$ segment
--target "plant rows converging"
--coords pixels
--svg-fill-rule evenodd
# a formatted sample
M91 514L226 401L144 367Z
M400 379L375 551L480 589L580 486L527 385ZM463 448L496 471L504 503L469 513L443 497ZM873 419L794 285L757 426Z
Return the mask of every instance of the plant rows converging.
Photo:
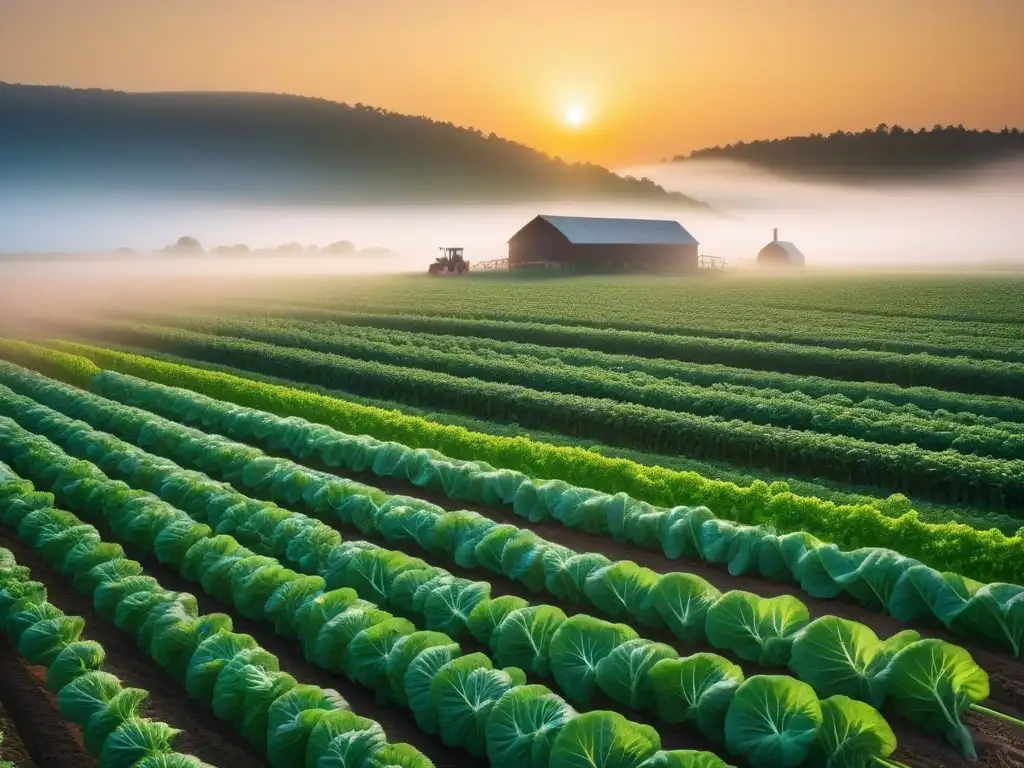
M418 486L435 486L452 498L470 501L511 503L520 516L531 521L555 519L566 525L643 546L661 549L669 558L694 557L726 564L732 574L751 572L770 578L793 580L814 597L833 597L844 592L871 608L882 609L905 621L929 617L968 636L986 635L1019 656L1024 626L1018 619L1024 588L1011 584L981 584L951 573L942 573L886 549L864 549L847 554L804 533L778 535L762 527L743 526L715 519L706 508L658 509L623 495L599 494L553 482L536 482L485 466L456 462L398 445L345 435L328 427L280 417L117 374L105 373L96 378L97 389L113 396L223 433L229 437L259 442L300 459L314 457L329 466L403 476ZM431 503L388 495L364 485L308 471L298 465L268 457L250 447L191 430L143 411L127 408L7 364L0 364L0 380L49 405L160 453L228 480L226 456L235 456L249 468L239 476L247 487L276 487L259 477L258 461L299 485L314 477L339 497L359 496L380 507L399 502L433 513L445 514ZM453 512L451 519L463 518L479 538L489 521L477 514ZM383 532L371 517L361 526L366 534ZM549 545L528 532L505 525L504 530L533 537L542 546ZM9 398L10 407L23 418L30 418L25 409ZM307 502L314 513L322 515L329 510ZM586 555L589 563L600 563L600 555ZM564 589L554 593L564 600Z
M140 711L148 695L145 690L123 686L121 680L103 669L106 656L103 645L83 637L86 622L79 616L68 615L48 601L45 585L33 579L29 568L19 565L10 551L0 547L0 629L27 664L45 668L45 687L55 695L61 715L80 728L85 745L101 768L210 768L198 759L172 751L172 743L179 730L141 716ZM0 523L15 530L49 563L73 580L79 590L96 595L99 602L117 579L115 562L124 559L119 547L103 544L95 530L67 514L53 509L51 495L37 492L4 464L0 462ZM111 616L118 601L107 601Z
M620 491L638 500L671 508L677 505L706 506L718 516L749 525L768 525L781 533L804 532L845 549L887 547L938 570L958 573L982 581L1018 583L1024 581L1024 543L1019 535L1010 537L996 530L981 531L960 523L932 524L922 522L913 511L894 518L867 504L840 505L810 497L802 497L761 482L744 488L727 482L709 480L691 472L677 472L604 457L582 450L543 444L524 439L485 435L319 395L226 374L78 344L61 345L73 354L8 341L2 348L4 355L84 388L113 377L112 369L157 383L172 384L234 404L334 427L350 435L369 434L384 442L431 450L472 466L489 465L511 471L511 477L557 478L569 484L613 495ZM178 420L188 417L191 405L176 406L174 397L165 406L176 410L163 414ZM152 410L164 399L159 397L138 403ZM110 370L104 377L92 358ZM117 399L120 389L101 393Z
M193 521L190 527L175 511L147 494L134 494L121 484L121 499L108 498L101 513L110 518L110 525L143 546L149 538L157 556L190 571L203 589L231 602L240 613L263 614L281 633L303 641L306 654L375 689L381 697L403 696L423 729L439 731L445 742L467 748L472 754L488 754L494 765L515 756L533 765L570 765L590 754L595 740L609 742L601 759L615 764L643 765L648 759L683 767L725 765L709 754L659 752L660 738L654 728L630 722L616 713L594 711L580 715L542 686L529 685L521 668L495 669L486 654L460 655L459 646L437 631L419 632L409 620L393 616L360 599L352 589L327 590L324 578L304 577L289 571L272 558L258 556L225 534L212 535L211 527ZM895 744L891 730L872 707L839 695L820 701L808 685L782 676L752 676L730 691L718 733L729 749L757 764L772 760L786 765L856 753L860 761L879 761L884 765ZM117 496L119 485L106 479L95 465L69 458L49 442L16 427L7 419L0 421L10 458L37 475L54 475L58 500L66 493L69 503L84 493L89 507L97 497ZM322 714L320 722L309 728L306 750L325 748L342 752L337 759L356 759L382 742L365 722L346 711L344 715ZM250 647L237 652L245 657L234 683L244 685L258 672L249 673L250 666L272 674L274 666L265 652ZM262 690L259 711L269 697L275 703L296 689L289 683ZM360 547L331 546L329 554L341 567ZM215 671L214 698L237 656ZM410 755L391 756L391 765L423 765ZM254 713L234 698L235 712L245 723ZM153 500L149 508L125 501L124 496ZM162 516L174 519L160 527L157 521ZM620 663L621 670L631 671L628 660Z
M790 667L820 690L880 702L889 695L898 709L933 728L936 718L967 705L969 655L954 647L907 631L882 644L866 627L829 616L809 623L805 608L791 598L764 600L745 593L719 594L697 578L665 579L657 586L635 584L638 569L548 546L541 556L534 541L517 541L525 532L456 513L430 515L394 501L383 504L377 516L397 540L419 539L426 550L454 554L459 564L482 565L518 578L537 591L551 559L556 582L611 613L631 612L653 627L666 619L683 638L706 632L713 643L747 659L790 659ZM331 564L317 568L329 584L352 585L362 595L424 617L428 627L458 635L468 629L478 640L490 642L500 663L519 663L536 674L552 674L572 699L585 702L597 687L631 707L656 706L659 716L672 722L700 720L691 695L684 683L707 664L743 676L738 667L710 653L681 658L669 647L640 638L628 627L579 615L571 619L553 606L530 606L514 597L490 600L488 584L462 580L403 554L356 542L341 570ZM168 474L183 481L188 475L118 441L18 397L13 405L27 421L118 468L198 513L208 509L236 509L233 516L209 522L235 531L267 524L266 520L302 520L322 543L332 539L330 529L318 529L315 520L257 504L202 476L191 476L189 486L169 482ZM218 447L206 445L206 455L229 465L249 483L270 487L291 498L321 498L334 508L329 481L293 466L272 466L251 457L252 450L222 442ZM115 406L107 412L126 426L132 419L164 448L198 454L197 432L145 419L146 414ZM960 668L961 677L933 680L928 693L908 682L919 681L924 670ZM923 706L940 686L958 691L959 703L952 698L923 717ZM338 505L338 517L359 516L367 498L352 494ZM962 725L951 719L945 728L949 737L969 752ZM863 668L847 660L844 673L842 659L851 654L865 662ZM590 636L604 636L606 641L592 650ZM249 503L247 520L236 508Z
M703 381L698 378L705 366L511 342L413 333L364 327L282 322L264 319L243 321L229 319L181 320L174 324L209 333L246 338L282 346L315 350L355 358L550 391L629 402L662 409L838 435L891 444L911 443L929 450L947 450L1011 459L1024 457L1024 424L1002 421L969 413L930 412L913 405L895 406L876 399L860 405L832 392L821 398L812 398L803 393L753 387L724 381ZM675 379L676 375L686 376L687 369L696 369L696 381Z
M0 659L0 696L17 763L26 749L36 764L203 768L205 763L304 768L509 768L757 768L761 765L830 768L998 768L1019 762L1024 640L1024 324L1017 278L829 278L809 273L802 279L592 277L548 280L479 274L456 279L288 278L255 282L193 310L132 300L72 319L41 302L22 319L44 343L0 339L0 630L10 651ZM65 660L70 683L54 694L45 688L53 666L14 657L35 630ZM87 716L63 722L65 690L103 677L117 684L97 692ZM10 618L41 609L22 637ZM107 746L139 722L124 751Z
M230 364L272 375L287 373L288 377L326 386L342 386L359 394L389 397L415 405L426 404L455 407L484 419L513 420L528 426L551 427L563 432L638 448L747 463L759 462L781 472L797 470L853 483L874 483L907 493L918 493L937 500L976 503L1015 512L1024 508L1024 460L993 458L949 451L928 451L911 444L892 445L851 438L664 409L638 404L506 384L249 340L174 329L124 329L115 338L201 359Z

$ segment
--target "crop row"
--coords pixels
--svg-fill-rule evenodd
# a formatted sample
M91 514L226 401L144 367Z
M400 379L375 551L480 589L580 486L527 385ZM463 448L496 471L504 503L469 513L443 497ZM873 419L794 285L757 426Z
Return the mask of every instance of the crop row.
M1022 526L1021 519L990 508L944 504L894 493L887 496L877 487L849 485L825 480L810 481L790 476L783 477L771 470L737 466L722 462L613 446L598 441L576 438L554 432L485 420L446 409L412 406L395 401L357 395L228 366L125 345L113 345L105 349L225 374L270 385L300 390L387 412L425 420L433 426L458 427L476 435L486 435L503 438L519 438L552 447L579 449L601 456L677 473L694 473L706 479L733 484L742 488L767 487L771 495L790 493L806 498L811 497L850 507L869 505L891 519L915 510L921 522L936 524L962 524L980 531L996 530L1011 538ZM689 500L699 505L704 500Z
M928 421L969 426L986 426L1016 434L1024 430L1024 406L1012 398L954 393L923 387L910 389L880 383L839 381L831 379L758 371L719 365L606 353L575 347L557 347L484 338L423 333L365 326L260 317L263 327L305 331L315 336L347 336L364 340L382 340L388 343L437 350L469 351L473 354L500 358L523 357L575 367L597 368L606 371L644 374L659 379L766 397L809 406L820 403L849 408L875 418L906 416ZM192 327L199 319L162 315L160 324ZM990 409L1004 414L1000 417L984 414ZM1018 414L1018 420L1008 419L1010 414ZM853 389L849 395L838 390ZM976 406L981 413L970 412ZM917 399L931 407L917 404Z
M397 332L345 327L341 333L325 333L322 327L290 327L261 321L248 323L233 321L187 321L187 327L220 335L240 337L287 347L314 350L359 359L520 386L540 390L633 403L655 408L820 433L841 435L886 444L912 443L928 451L952 450L1000 458L1024 458L1024 425L1004 422L998 425L970 425L900 413L888 413L780 392L726 384L707 386L656 377L644 372L623 373L607 367L571 365L554 359L462 348L440 336L434 344L400 336Z
M339 313L317 310L308 314L297 308L287 313L294 318L327 319L364 326L371 316L373 325L403 330L470 336L557 346L576 346L604 352L683 360L856 381L880 381L910 387L922 385L959 392L994 395L1013 395L1024 387L1024 363L919 354L905 354L868 350L834 349L796 344L737 339L670 335L659 333L522 321L504 321L401 314L365 316L346 312Z
M643 568L549 545L511 526L498 526L473 513L452 513L410 508L395 499L379 508L375 530L399 541L417 540L426 550L455 557L462 565L487 567L522 581L536 591L550 584L558 595L578 600L582 595L613 616L625 612L652 626L667 622L677 634L690 642L703 634L713 643L750 660L774 655L777 663L787 663L822 694L851 695L879 703L889 695L896 708L921 715L924 703L949 681L937 682L926 693L907 687L907 680L921 680L927 669L974 667L966 652L938 641L919 641L917 633L907 631L882 643L865 627L830 616L808 623L806 609L790 597L766 601L744 592L721 595L702 580L676 573L643 585ZM668 680L686 680L712 662L717 670L736 669L724 660L705 653L673 665L674 649L639 638L628 628L582 616L566 621L564 613L551 606L531 606L514 598L489 599L489 585L456 578L400 553L357 542L345 560L332 554L316 557L328 586L353 586L363 596L425 616L428 627L457 635L468 628L481 642L489 639L500 663L520 663L536 674L553 674L571 699L585 701L596 686L626 705L639 706L657 700L659 715L671 721L701 718L672 704L686 693L668 688ZM39 412L36 421L44 429L120 472L129 471L131 481L147 484L219 530L246 531L245 541L270 542L269 529L288 520L300 520L308 536L336 552L329 529L316 535L317 521L253 502L221 485L145 455L110 436L89 431L72 421ZM365 497L331 498L330 481L279 460L272 473L266 460L248 460L225 444L207 449L241 478L292 499L317 499L343 519L354 514L367 527ZM599 659L572 657L550 650L588 647L579 625L606 638L601 646L611 659L602 676ZM159 423L138 424L156 443L174 452L175 439ZM199 452L187 429L179 428L178 448L195 456ZM948 701L928 712L930 726L956 703ZM301 549L283 555L301 568ZM563 625L575 634L559 644ZM256 551L272 554L273 546L256 544ZM131 416L123 409L120 421L126 425ZM962 727L949 722L949 734ZM672 669L671 679L658 677Z
M781 342L853 349L871 349L902 353L925 352L931 354L1017 360L1022 356L1011 325L940 319L870 315L832 307L828 309L800 309L737 301L728 302L727 311L719 311L707 301L699 311L681 315L678 306L664 307L650 301L650 287L646 285L634 304L622 297L617 303L582 300L578 290L567 291L558 303L497 308L493 305L460 306L459 316L508 322L537 323L648 332L678 336L700 336ZM422 295L417 303L399 301L384 303L348 296L344 301L316 302L304 297L285 300L285 305L301 311L319 308L323 310L383 314L403 313L430 316L452 316L452 298L426 306ZM630 296L629 286L617 285L614 293ZM638 317L636 306L644 306ZM723 299L716 289L714 298Z
M764 482L746 487L618 459L609 459L585 450L548 445L520 438L490 436L306 392L211 371L83 345L61 345L75 354L24 344L6 344L2 352L81 387L104 387L106 382L123 382L99 392L108 398L140 397L148 410L170 409L162 413L177 421L188 420L193 406L207 408L211 425L226 416L229 408L210 399L225 400L240 408L264 409L259 418L296 417L356 434L369 434L396 445L430 449L441 462L476 465L488 464L530 477L557 477L569 485L612 493L622 492L638 500L670 507L682 504L707 506L718 514L746 524L771 526L781 532L806 532L843 548L888 547L939 570L948 570L986 581L1024 582L1024 547L1019 536L1009 537L995 530L979 531L962 524L923 524L913 512L892 519L870 505L840 505L775 489ZM119 377L111 369L102 376L93 359L112 369L141 376L145 381ZM504 497L483 500L487 504L505 501Z
M661 753L658 732L609 712L577 713L543 686L527 686L522 669L495 669L485 654L461 655L458 645L441 633L417 631L410 621L385 613L347 589L325 590L325 580L289 572L272 558L256 556L228 535L213 535L209 526L168 521L175 513L123 501L125 493L93 465L71 460L43 440L9 428L5 435L16 447L17 460L38 475L54 477L54 491L85 507L99 505L112 526L127 525L135 545L152 549L215 597L232 600L239 612L274 622L278 633L299 639L316 662L328 653L328 667L376 690L383 699L406 702L423 730L440 733L445 743L490 756L493 765L502 765L515 758L530 766L571 766L596 757L597 765L666 765L678 767L723 765L708 754L681 752ZM895 748L892 732L873 708L838 695L820 702L808 686L786 677L754 676L714 697L715 713L724 709L721 734L727 748L755 763L803 764L805 760L855 754L860 761L881 760ZM326 728L334 760L364 755L379 745L361 719L345 712L345 717L324 714L309 733L306 765L313 765L308 751L325 745L319 733ZM235 684L244 685L264 672L265 653L241 642L240 636L218 631L219 644L231 647L232 659L218 669L217 686L242 655ZM359 548L335 546L330 550L339 565ZM416 761L392 756L390 765L430 765L420 755ZM259 699L277 706L276 688L260 689ZM595 739L604 744L607 754L593 755ZM358 732L358 744L352 745L352 731ZM253 709L245 708L245 719L252 718Z
M368 497L351 493L338 505L337 519L351 526L357 518L364 533L383 534L389 541L413 541L430 553L453 557L463 566L484 568L514 578L536 593L548 589L555 597L575 603L587 601L612 617L627 617L654 628L668 626L684 641L705 640L744 659L784 667L794 655L805 658L802 667L816 686L833 684L814 671L823 662L800 632L810 622L807 608L790 596L766 600L742 591L723 594L701 579L678 573L663 577L627 562L612 563L601 555L582 555L510 526L500 526L474 513L447 513L425 504L415 509L392 497L377 507ZM331 586L374 584L374 574L387 571L374 557L339 569L329 553L315 564L265 543L269 535L253 535L291 517L322 551L338 545L340 538L317 520L245 497L232 489L93 429L25 398L5 392L2 402L23 426L44 435L134 487L149 491L217 530L248 531L242 540L259 554L283 558L292 567L324 577ZM328 509L342 492L327 476L305 472L289 462L250 456L253 450L224 442L215 449L219 457L239 471L242 483L275 490L280 496L327 499ZM462 581L457 597L439 607L426 601L436 628L457 634L465 630L466 615L491 591L488 584ZM209 441L184 427L176 433L136 412L135 431L145 430L168 452L194 454ZM892 667L877 665L878 676L833 691L880 704L885 697L885 681L902 667L896 661ZM858 634L867 644L859 651L864 658L874 655L882 646L866 628L848 621L844 635ZM894 649L916 641L920 636L908 631L890 644ZM389 553L404 559L402 571L413 561L400 553ZM132 414L121 411L121 423L129 424ZM822 617L828 627L840 621L834 617ZM330 518L321 502L319 515ZM756 617L754 631L745 622ZM821 637L822 630L812 630L811 636ZM562 612L550 606L539 606L548 611ZM368 597L386 597L377 590Z
M846 483L872 484L941 501L978 503L1017 512L1024 508L1024 460L1002 460L956 453L926 451L911 445L886 445L860 440L656 409L634 404L543 391L321 353L246 340L170 329L131 333L132 338L154 348L214 362L227 363L255 371L419 405L432 404L479 416L603 440L613 444L729 461L744 465L769 466L779 471L833 478Z
M22 658L29 664L44 667L46 688L55 694L60 714L80 728L86 748L97 760L98 768L210 768L195 757L173 752L170 744L179 732L166 724L139 715L148 695L144 689L124 688L116 676L102 670L106 655L101 644L81 638L86 624L81 617L67 615L48 600L44 584L32 580L29 569L19 565L10 551L0 547L0 632L6 633ZM51 565L74 580L78 590L96 595L99 603L116 580L109 564L120 555L118 548L103 545L93 531L64 513L64 528L50 524L62 515L52 508L52 496L38 493L0 462L0 522L14 529Z
M708 386L722 384L779 391L814 398L824 398L841 405L859 405L889 413L904 408L908 414L926 418L931 416L959 423L988 424L995 422L1024 422L1024 404L1013 398L952 392L927 386L905 387L874 381L854 381L740 368L727 365L688 362L680 360L641 356L630 353L608 353L575 346L557 346L489 338L406 330L400 316L396 323L393 315L367 315L338 312L324 312L307 321L291 319L291 312L261 309L259 315L263 320L315 328L320 332L365 334L369 329L397 334L406 339L435 348L446 343L454 347L466 347L474 350L526 356L580 366L594 366L609 370L646 373L653 376ZM154 322L170 324L183 322L182 316L155 313L147 316Z
M477 541L493 523L474 513L445 513L434 505L405 497L391 497L374 488L308 470L287 460L267 458L256 448L192 429L148 411L116 404L124 398L144 406L161 401L163 413L187 413L190 421L303 458L316 457L329 465L407 477L461 499L511 502L520 515L535 522L551 518L592 533L610 533L616 540L661 549L671 558L689 556L726 564L735 576L748 571L774 579L794 579L814 597L834 597L844 591L868 607L885 610L902 620L933 618L968 636L983 634L1019 655L1024 628L1013 621L1024 587L1007 584L982 585L952 574L943 574L889 550L866 550L846 554L803 533L778 536L762 528L741 526L714 519L706 509L658 509L620 494L613 496L569 488L557 482L535 484L524 477L364 438L351 437L325 426L278 417L110 373L98 377L97 381L114 380L100 389L118 388L121 397L108 400L9 366L0 366L0 378L29 395L26 399L9 391L0 408L32 429L63 440L75 417L212 475L258 489L273 489L286 501L305 504L318 518L333 512L315 497L358 498L365 508L357 512L362 532L402 538L400 524L390 536L374 519L396 502L450 520L467 529L470 541ZM579 571L575 588L559 587L553 595L578 602L588 572ZM502 530L546 545L530 532L503 525ZM531 578L546 578L539 572L518 577L534 590L540 587ZM693 629L672 628L682 637L689 637ZM640 622L653 611L636 608ZM48 404L70 415L66 417L37 403ZM589 562L594 568L600 557L591 554ZM352 516L343 504L338 514ZM543 558L532 557L535 568ZM500 552L489 561L501 561Z

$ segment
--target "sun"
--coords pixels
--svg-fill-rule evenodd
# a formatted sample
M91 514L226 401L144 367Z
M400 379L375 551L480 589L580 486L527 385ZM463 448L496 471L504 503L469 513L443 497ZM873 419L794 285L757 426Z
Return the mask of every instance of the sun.
M564 120L567 125L572 128L577 128L581 127L587 122L588 116L584 107L580 105L574 105L567 108L564 115Z

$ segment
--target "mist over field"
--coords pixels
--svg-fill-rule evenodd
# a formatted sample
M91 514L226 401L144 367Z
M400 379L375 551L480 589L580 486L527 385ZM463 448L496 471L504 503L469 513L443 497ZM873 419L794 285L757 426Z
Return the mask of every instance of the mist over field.
M239 204L227 200L216 205L172 197L89 195L49 189L0 189L0 253L96 253L127 246L137 251L136 261L152 264L149 254L186 235L197 238L206 249L238 243L269 250L287 242L323 246L338 240L349 240L361 247L392 248L398 255L315 257L285 254L255 257L160 259L160 272L231 276L242 270L250 275L280 272L398 272L423 270L442 245L463 246L471 263L506 256L506 239L537 213L677 219L701 241L701 253L725 257L732 267L747 266L778 226L781 239L792 240L805 252L810 267L886 267L951 268L1024 267L1024 162L922 184L856 185L790 180L725 161L689 161L622 170L634 176L647 176L668 189L683 192L712 205L715 214L659 204L628 202L584 203L546 202L487 205L303 206ZM99 268L94 260L76 267L89 273ZM131 267L120 258L119 270Z

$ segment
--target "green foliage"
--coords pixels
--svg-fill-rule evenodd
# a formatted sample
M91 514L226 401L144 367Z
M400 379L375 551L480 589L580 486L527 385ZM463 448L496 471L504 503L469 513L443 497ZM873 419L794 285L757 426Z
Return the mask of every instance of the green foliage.
M494 706L488 719L485 734L488 758L493 766L519 766L523 768L548 768L552 746L561 729L578 714L562 699L543 686L537 685L523 685L512 689L498 700Z
M661 747L660 737L653 728L628 721L617 713L600 711L586 713L572 719L561 728L552 745L549 765L553 768L636 768L656 753Z
M729 705L725 720L725 743L731 753L743 756L753 764L762 765L796 766L804 762L822 724L821 706L811 687L792 678L777 676L755 676L744 681L739 687Z
M966 650L933 639L926 639L908 646L894 656L889 684L889 692L894 707L900 714L930 730L943 732L948 740L969 758L976 756L970 732L960 719L960 715L972 705L987 698L989 694L988 676L976 664Z

